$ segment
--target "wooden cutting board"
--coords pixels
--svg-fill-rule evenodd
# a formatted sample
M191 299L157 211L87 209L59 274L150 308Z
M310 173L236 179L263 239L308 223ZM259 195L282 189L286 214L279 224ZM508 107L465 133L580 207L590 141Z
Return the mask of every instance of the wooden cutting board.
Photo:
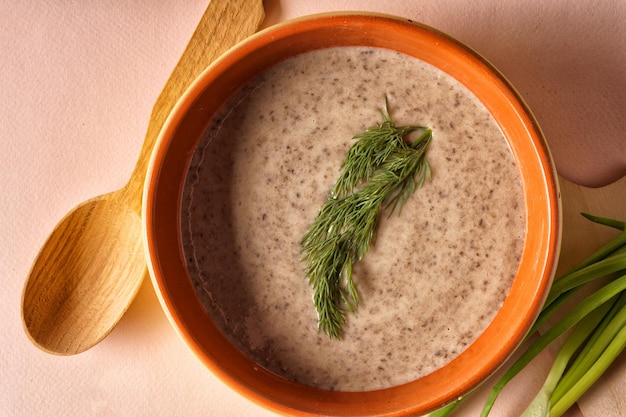
M563 233L562 246L557 276L569 269L588 256L618 233L615 229L593 223L580 215L580 212L622 220L626 220L626 176L620 180L602 188L589 188L577 185L561 177L560 180L563 211ZM578 403L581 412L584 417L621 417L626 416L626 354L623 353L607 372L596 383Z
M573 266L618 233L614 229L602 226L596 225L580 215L580 211L595 215L622 220L626 220L626 177L602 188L589 188L577 185L559 176L563 212L563 235L561 255L559 263L559 272L563 272Z

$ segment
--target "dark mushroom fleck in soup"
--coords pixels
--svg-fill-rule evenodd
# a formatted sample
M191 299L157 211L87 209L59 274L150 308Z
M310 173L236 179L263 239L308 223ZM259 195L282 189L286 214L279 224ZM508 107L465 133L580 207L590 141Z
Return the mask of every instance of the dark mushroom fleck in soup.
M525 207L518 170L504 135L490 114L469 90L445 73L420 60L385 49L358 47L338 47L304 53L271 67L241 89L213 119L193 155L185 185L182 206L182 240L189 273L201 301L217 325L239 349L269 370L293 381L327 389L354 391L378 389L408 382L436 370L457 356L485 330L504 300L518 268L525 232ZM353 136L379 123L386 96L390 102L389 110L398 125L419 124L433 129L433 139L428 152L433 177L407 201L400 215L382 216L375 245L355 267L354 277L360 299L358 311L348 315L342 338L337 341L318 331L312 291L304 275L300 241L331 189Z

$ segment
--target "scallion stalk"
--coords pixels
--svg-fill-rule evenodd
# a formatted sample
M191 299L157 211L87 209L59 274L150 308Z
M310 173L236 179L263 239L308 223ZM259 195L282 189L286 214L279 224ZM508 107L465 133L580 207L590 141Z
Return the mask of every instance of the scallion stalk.
M564 373L575 354L603 320L615 304L615 298L603 304L582 319L569 336L555 358L553 364L545 381L539 393L522 415L521 417L548 416L550 411L551 401Z
M626 230L622 229L622 233L612 239L591 255L581 262L574 268L556 280L553 285L548 296L550 302L546 301L539 316L528 334L533 335L545 322L557 310L586 283L602 277L602 268L591 268L587 270L590 274L579 281L579 286L565 291L561 288L566 286L568 278L572 276L581 278L578 272L582 269L587 268L605 259L619 251L625 259L623 250L626 250ZM618 222L614 220L590 215L583 212L583 216L599 224L608 225L624 225L624 222ZM566 281L555 288L557 282Z
M626 268L626 247L622 247L613 254L608 257L576 271L561 278L555 281L552 286L548 297L544 305L544 309L557 299L561 295L575 288L580 287L589 282L598 278L606 276Z
M571 296L581 289L601 278L607 278L600 288L595 290L576 306L572 307L555 323L550 325L546 331L526 347L524 352L510 366L492 388L482 411L481 417L488 416L498 396L507 383L520 372L544 349L562 335L572 329L556 357L544 384L525 412L523 417L559 417L585 393L626 347L626 222L581 213L584 217L596 223L618 229L621 233L560 278L555 280L542 310L527 336L527 340L538 331L555 312L560 310ZM447 417L469 394L429 415L433 417Z
M584 375L578 380L576 384L567 391L564 396L551 407L550 412L550 417L560 417L577 401L608 368L626 347L626 327L622 327L615 337L611 341L602 354L592 365Z
M506 385L514 377L523 369L545 348L551 343L596 309L626 289L626 274L618 279L612 281L589 296L575 307L556 323L534 341L522 355L513 364L496 384L493 388L481 413L481 417L486 417L491 410L499 394Z
M555 411L551 411L551 416L559 416L569 408L584 392L584 390L574 389L583 380L590 370L597 366L601 366L598 363L607 350L609 346L626 326L626 292L622 292L619 298L614 304L610 311L606 315L576 359L572 364L565 375L559 381L550 399L552 404L561 404ZM566 409L560 411L565 403L571 403ZM612 357L610 364L614 359ZM607 356L603 359L606 360Z

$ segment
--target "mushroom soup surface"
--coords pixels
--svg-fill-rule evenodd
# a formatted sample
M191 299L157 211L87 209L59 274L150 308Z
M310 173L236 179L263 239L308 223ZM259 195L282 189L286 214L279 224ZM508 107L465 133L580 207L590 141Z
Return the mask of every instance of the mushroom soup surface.
M320 388L345 391L368 391L410 382L447 364L477 338L491 322L505 298L518 269L526 229L524 201L518 169L505 137L490 113L467 88L442 71L418 59L386 49L350 46L315 50L290 58L264 71L229 100L211 122L193 154L184 187L181 212L182 243L188 270L202 304L220 329L241 351L269 370L285 378ZM304 275L300 241L332 188L354 136L380 123L386 96L395 125L423 125L433 129L433 139L427 154L433 177L411 196L399 214L382 215L375 244L353 270L360 301L357 312L348 314L342 339L331 339L317 329L317 317L312 298L313 291Z

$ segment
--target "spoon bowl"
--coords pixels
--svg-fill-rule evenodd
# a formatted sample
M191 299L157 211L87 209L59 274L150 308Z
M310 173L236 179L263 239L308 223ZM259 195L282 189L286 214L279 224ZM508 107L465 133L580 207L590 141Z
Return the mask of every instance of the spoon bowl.
M23 305L33 307L24 309L23 316L26 331L32 341L44 351L66 355L78 353L88 349L106 337L127 309L139 289L146 271L142 239L141 218L121 197L122 192L115 192L89 200L78 206L61 220L46 242L34 263L24 293Z
M204 68L231 47L255 32L264 18L263 1L233 2L226 0L211 0L187 46L155 104L139 159L127 185L122 189L84 202L63 218L53 231L36 258L22 295L22 317L26 332L33 343L46 352L64 355L77 354L92 347L108 335L126 311L139 289L147 270L143 244L141 208L143 186L150 157L160 130L177 100Z

